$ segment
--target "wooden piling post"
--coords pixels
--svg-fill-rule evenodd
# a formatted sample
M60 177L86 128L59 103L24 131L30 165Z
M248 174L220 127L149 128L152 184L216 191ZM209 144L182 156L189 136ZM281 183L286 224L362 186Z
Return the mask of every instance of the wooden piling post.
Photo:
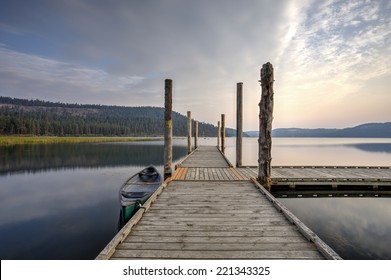
M165 112L164 116L165 120L164 131L164 179L171 177L172 173L172 79L165 79Z
M194 148L197 149L198 147L198 121L195 121L195 143Z
M236 167L238 167L242 166L242 156L243 126L243 83L239 82L241 83L237 83L237 120L236 141Z
M271 186L271 160L272 132L273 106L273 97L274 93L273 88L274 79L273 68L272 64L268 62L262 66L260 73L260 79L262 91L261 96L261 100L259 104L260 109L259 120L259 157L258 161L259 165L258 180L263 187L267 188L270 192Z
M220 121L218 121L217 136L217 146L219 149L220 145L220 140L221 132Z
M221 149L222 153L225 153L225 114L221 114Z
M188 153L189 155L192 151L192 126L191 111L187 111L187 119L188 117L187 124L187 128L188 134L187 138L188 146Z

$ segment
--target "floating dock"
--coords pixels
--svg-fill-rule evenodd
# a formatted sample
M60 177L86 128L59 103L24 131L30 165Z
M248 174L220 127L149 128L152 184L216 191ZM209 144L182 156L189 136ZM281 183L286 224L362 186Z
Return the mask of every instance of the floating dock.
M234 168L216 147L199 147L178 165L172 177L161 186L103 250L95 259L341 259L341 257L336 253L268 192L254 180L250 169Z
M313 197L321 196L325 197L336 196L349 196L353 197L374 196L391 197L391 167L363 166L273 166L271 172L272 185L271 191L275 197ZM250 178L257 177L258 171L256 167L249 167L245 168L238 168L237 171L243 178Z

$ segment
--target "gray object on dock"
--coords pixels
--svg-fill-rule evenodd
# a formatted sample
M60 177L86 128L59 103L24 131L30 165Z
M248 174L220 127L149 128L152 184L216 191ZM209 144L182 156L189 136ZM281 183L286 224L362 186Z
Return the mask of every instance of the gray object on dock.
M195 137L194 142L195 144L194 143L194 148L197 149L198 147L198 141L199 125L198 121L195 121L195 133L194 137Z
M225 139L226 135L225 128L225 114L221 114L221 150L224 155L225 151Z
M192 124L191 111L187 111L187 137L188 149L188 153L189 155L192 151Z
M237 120L236 141L236 167L238 167L242 166L242 151L243 131L243 83L237 83Z
M164 126L164 178L171 177L172 173L172 79L165 79L165 110L164 117L165 121Z
M270 190L271 186L271 164L272 130L273 108L273 99L274 93L273 89L274 77L272 64L268 63L264 64L260 72L260 80L262 89L261 100L259 104L260 109L259 120L259 157L258 161L259 165L258 181L259 181L261 185Z

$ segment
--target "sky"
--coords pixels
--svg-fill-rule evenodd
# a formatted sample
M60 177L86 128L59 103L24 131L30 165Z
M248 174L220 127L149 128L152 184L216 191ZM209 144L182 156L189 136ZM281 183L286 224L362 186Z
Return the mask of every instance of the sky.
M305 128L338 128L351 127L362 123L391 121L391 0L240 0L48 0L0 0L0 96L70 103L133 106L164 106L164 79L173 79L173 110L185 115L190 110L194 119L216 125L224 112L228 127L236 128L236 84L243 81L244 115L244 130L257 130L259 126L260 68L267 62L272 63L274 70L274 128L300 127Z

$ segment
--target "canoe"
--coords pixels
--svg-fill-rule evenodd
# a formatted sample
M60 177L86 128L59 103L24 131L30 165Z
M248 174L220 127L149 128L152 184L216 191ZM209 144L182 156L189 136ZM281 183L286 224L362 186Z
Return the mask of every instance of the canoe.
M120 220L121 228L128 221L147 200L159 187L163 183L162 177L158 171L154 166L150 166L137 173L131 177L121 186L120 191L120 197L121 209Z

